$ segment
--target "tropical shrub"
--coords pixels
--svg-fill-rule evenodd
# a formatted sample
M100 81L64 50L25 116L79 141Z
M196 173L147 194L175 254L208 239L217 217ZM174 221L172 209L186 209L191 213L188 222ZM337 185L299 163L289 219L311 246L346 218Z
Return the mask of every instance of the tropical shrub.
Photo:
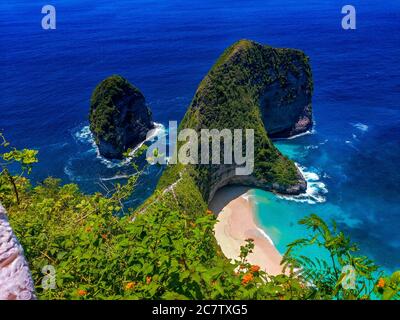
M176 171L181 187L174 190L170 184L177 179L173 170L159 184L170 187L157 190L150 201L136 210L125 206L125 201L135 187L138 175L131 177L125 185L116 184L112 193L106 196L100 193L88 195L81 192L76 184L62 184L57 179L49 178L33 187L27 176L36 160L36 151L25 149L21 151L11 147L1 134L3 141L1 145L0 200L8 211L10 222L23 247L30 266L39 298L44 299L283 299L369 299L374 298L399 299L400 281L399 271L391 276L380 275L376 278L377 267L369 259L354 255L355 247L345 235L313 215L300 222L311 230L310 238L302 239L290 245L284 259L285 274L272 277L248 262L247 258L254 248L254 241L249 239L243 247L237 261L231 263L224 257L212 233L217 218L200 202L201 197L190 178L179 167ZM312 261L297 254L297 249L311 245L323 246L330 253L332 261ZM342 285L343 275L340 268L345 265L351 265L361 277L358 281L356 289L347 289ZM189 193L193 196L181 198L181 193ZM50 280L55 280L55 286L48 286ZM54 272L47 273L51 265Z

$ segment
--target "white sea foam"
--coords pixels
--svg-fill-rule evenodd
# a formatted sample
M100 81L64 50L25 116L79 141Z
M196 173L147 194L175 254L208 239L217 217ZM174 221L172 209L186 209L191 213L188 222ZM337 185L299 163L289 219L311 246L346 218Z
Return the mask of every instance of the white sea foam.
M357 151L361 151L353 144L353 142L349 140L347 140L346 139L345 144L354 149Z
M319 145L311 145L303 147L307 150L312 150L320 148L319 147Z
M257 226L257 230L261 233L262 236L266 238L269 243L274 246L274 244L272 240L265 231L258 227Z
M279 195L278 197L282 199L304 203L312 204L321 203L325 202L326 200L325 194L329 192L325 184L320 179L319 175L315 172L307 171L307 168L301 166L296 163L296 165L306 180L307 182L307 188L305 193L298 195L293 196L289 196Z
M89 126L84 126L82 129L77 132L76 132L74 136L81 142L84 143L94 143L94 139L91 131Z
M330 140L327 139L323 140L325 141L318 143L321 145L327 144L326 143Z
M254 207L258 206L257 205L257 201L254 201L255 198L254 195L253 195L248 192L247 192L241 196L241 197L247 201L251 201L251 203L253 206L253 215L255 214L255 210ZM270 244L274 246L274 244L272 240L268 235L262 228L258 227L257 228L258 232L264 237L265 237Z
M247 201L251 200L249 199L252 198L252 194L251 196L247 191L246 193L241 196L241 197Z
M318 174L314 173L315 172L310 172L302 171L302 172L304 176L307 181L308 182L312 182L310 181L314 182L319 180L319 178Z
M301 133L287 138L274 138L271 140L275 141L288 140L292 140L303 136L315 134L316 132L316 130L314 129Z
M81 176L75 175L71 167L71 162L70 160L64 168L64 173L68 176L69 180L75 182L79 182L87 180L88 179L83 179Z
M312 150L317 149L321 146L326 144L328 141L328 139L325 139L324 141L317 143L319 144L313 145L309 145L304 147L305 150Z
M132 175L126 175L122 174L113 176L114 177L106 178L104 177L100 178L100 180L105 181L109 181L123 179L128 179L133 176L137 175L137 173L136 173Z
M109 160L100 155L100 153L95 141L94 137L91 131L89 126L85 126L79 131L74 134L75 138L82 143L86 143L91 145L93 147L89 150L96 153L98 159L105 165L109 168L122 167L128 164L132 159L137 151L141 148L144 143L152 141L158 136L162 136L165 132L165 128L162 124L158 123L154 123L155 127L154 129L150 130L150 133L147 139L142 142L137 146L133 149L128 158L123 160Z
M71 181L75 180L74 179L74 175L70 167L69 168L69 164L67 164L64 168L64 173L68 176Z
M368 131L369 127L368 125L358 122L359 123L351 123L353 127L354 127L363 132L364 132Z
M313 130L309 130L305 132L292 136L287 138L287 140L292 140L303 136L315 134L316 130L315 132L315 129L311 129Z
M160 137L165 135L166 133L165 128L162 124L156 123L154 123L155 127L155 128L149 131L148 136L146 139L132 150L131 155L133 156L134 154L144 143L153 141L156 137Z

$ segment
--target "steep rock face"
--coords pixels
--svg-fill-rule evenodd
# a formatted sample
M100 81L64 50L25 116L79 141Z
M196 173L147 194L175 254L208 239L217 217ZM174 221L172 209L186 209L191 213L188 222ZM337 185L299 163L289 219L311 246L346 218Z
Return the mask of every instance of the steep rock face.
M283 194L300 194L306 190L306 181L293 162L281 154L271 142L270 137L286 137L306 131L312 124L311 108L312 82L311 72L306 55L302 51L291 49L277 49L246 40L241 40L227 49L202 81L186 114L180 125L179 130L187 128L195 129L198 133L203 129L253 129L255 136L254 151L255 170L251 175L239 176L235 173L236 165L189 165L191 174L205 201L210 201L217 190L225 185L236 184L252 186ZM168 178L160 180L160 187L165 186L164 181L171 181L174 170L168 168L164 175ZM223 147L220 154L223 155Z
M269 70L273 81L265 86L261 92L260 99L260 107L262 114L262 118L269 137L276 138L284 138L303 133L311 129L312 125L312 110L311 101L313 88L311 70L306 56L300 51L289 49L275 49L277 53L277 64L274 70Z
M0 205L0 300L27 300L36 299L35 295L34 286L28 264L25 259L22 247L15 236L13 232L6 216L5 209Z
M128 148L132 148L145 140L147 132L154 127L150 110L146 105L145 99L142 93L125 79L120 76L114 75L104 80L98 85L94 91L91 99L90 116L90 128L94 136L101 155L107 158L116 159L121 159L123 154Z

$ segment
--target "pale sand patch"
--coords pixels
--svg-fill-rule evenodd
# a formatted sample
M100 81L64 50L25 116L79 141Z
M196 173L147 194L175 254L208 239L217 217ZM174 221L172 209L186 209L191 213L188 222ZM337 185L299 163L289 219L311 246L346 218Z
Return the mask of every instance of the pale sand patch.
M240 247L245 244L245 240L250 238L254 240L255 247L252 253L248 257L248 261L254 265L259 265L261 269L272 275L277 275L282 273L282 266L280 265L282 257L266 234L259 229L255 222L253 212L253 205L251 201L251 195L247 194L248 189L241 187L227 187L218 191L214 198L210 204L210 208L214 213L218 214L218 221L214 228L215 237L221 248L225 256L230 259L239 259Z

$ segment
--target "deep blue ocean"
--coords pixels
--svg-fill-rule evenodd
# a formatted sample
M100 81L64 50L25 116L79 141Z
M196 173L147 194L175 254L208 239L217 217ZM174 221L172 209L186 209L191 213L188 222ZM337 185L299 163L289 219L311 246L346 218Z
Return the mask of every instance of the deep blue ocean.
M39 161L31 175L37 182L49 176L61 177L64 182L76 182L88 193L101 190L98 182L126 175L129 170L123 165L107 162L98 157L87 132L90 93L100 81L113 74L120 74L142 90L157 122L166 125L169 120L181 120L199 83L224 49L239 39L246 38L274 46L302 49L311 58L315 89L313 100L315 127L312 134L295 139L278 142L278 147L297 162L307 174L310 183L309 194L301 199L284 199L259 191L258 199L267 199L270 207L259 206L258 219L261 226L269 232L281 252L286 242L280 240L279 235L295 226L298 219L312 212L338 220L339 226L360 244L363 253L368 254L387 269L400 268L400 4L397 0L375 1L350 1L357 11L357 30L342 30L341 25L343 1L293 0L234 1L218 0L185 1L181 0L137 1L82 0L50 1L57 8L57 30L41 29L41 7L48 3L25 0L2 0L0 6L0 129L15 146L39 149ZM152 190L161 172L152 166L141 180L140 189L133 202L140 203Z

